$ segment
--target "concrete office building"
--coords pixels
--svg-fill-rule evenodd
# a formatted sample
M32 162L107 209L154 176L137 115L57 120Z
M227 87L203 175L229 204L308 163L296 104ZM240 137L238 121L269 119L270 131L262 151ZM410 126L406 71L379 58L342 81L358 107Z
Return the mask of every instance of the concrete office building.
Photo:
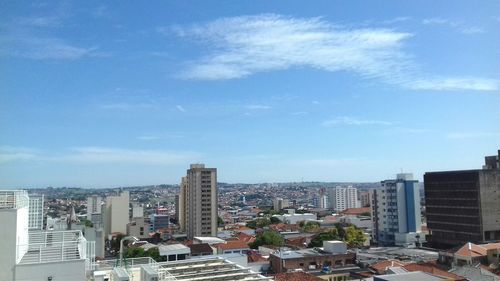
M405 245L423 241L423 236L421 228L420 196L419 194L418 181L413 179L413 174L398 174L396 179L381 181L382 187L370 190L371 207L372 209L371 216L373 225L372 236L373 241L381 245Z
M169 215L157 214L152 214L151 217L151 221L153 225L153 230L156 231L161 230L159 229L167 228L169 225L170 221L170 217Z
M105 232L106 236L116 232L120 233L125 234L127 230L126 227L129 222L129 192L124 190L120 195L116 196L110 196L106 197L105 213L104 215L105 219L104 222Z
M431 172L425 173L424 178L427 225L429 232L428 242L434 247L441 248L449 248L469 242L480 244L500 240L500 168L497 161L500 156L500 150L497 156L486 156L484 169L455 171Z
M290 204L288 199L283 199L278 197L273 200L273 208L275 211L279 211L285 208L288 208Z
M86 280L86 276L94 267L94 243L89 242L85 239L80 231L29 231L29 208L30 202L27 191L22 190L0 190L0 224L10 226L2 229L0 243L0 281L22 281L27 280L34 281L57 280L79 281Z
M28 227L30 231L43 230L44 226L44 195L36 195L32 194L30 195L29 196L29 212Z
M135 217L137 218L133 218L131 222L127 225L127 235L136 237L140 239L150 238L149 233L153 231L153 226L151 222L150 218L142 217Z
M132 207L132 218L139 218L144 216L144 208L141 206L137 204L134 204Z
M341 212L349 208L355 208L359 207L357 192L357 189L351 186L345 187L341 187L339 186L329 190L330 208L331 208L338 212Z
M217 170L214 168L205 168L205 164L191 164L187 172L186 178L182 180L181 187L180 201L184 202L179 206L183 208L180 212L181 228L186 230L188 240L192 239L196 236L217 236L218 203L217 180Z
M92 215L95 214L101 214L102 211L101 206L102 199L101 197L96 195L92 195L87 198L87 220L93 221L92 220Z

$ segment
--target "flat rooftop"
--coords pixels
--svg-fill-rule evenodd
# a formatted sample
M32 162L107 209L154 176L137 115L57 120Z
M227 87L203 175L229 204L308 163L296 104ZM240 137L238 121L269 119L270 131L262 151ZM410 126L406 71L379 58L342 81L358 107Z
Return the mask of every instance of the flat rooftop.
M293 259L310 257L327 256L349 254L349 252L345 253L332 253L324 251L322 248L305 248L307 249L295 250L286 250L278 251L274 253L270 254L283 259Z

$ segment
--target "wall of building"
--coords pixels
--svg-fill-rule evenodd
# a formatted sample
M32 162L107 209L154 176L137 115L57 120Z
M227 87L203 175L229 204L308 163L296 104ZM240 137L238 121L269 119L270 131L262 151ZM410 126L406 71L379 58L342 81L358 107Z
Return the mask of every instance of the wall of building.
M15 269L15 281L47 281L50 276L53 281L57 281L61 280L68 281L79 281L86 280L85 267L85 260L75 260L77 261L59 262L40 264L17 265Z
M462 245L467 242L479 243L483 238L481 231L481 220L479 190L479 170L469 170L467 171L453 171L425 173L424 178L426 209L427 226L430 232L430 236L428 240L433 247L444 248L449 248L455 246Z
M480 193L481 212L482 220L483 241L487 241L500 240L500 170L484 170L479 173Z
M2 230L2 237L0 240L0 280L13 280L14 272L14 266L16 262L15 258L16 256L16 240L17 216L17 209L0 209L0 221L5 225L10 227L5 230L6 231Z

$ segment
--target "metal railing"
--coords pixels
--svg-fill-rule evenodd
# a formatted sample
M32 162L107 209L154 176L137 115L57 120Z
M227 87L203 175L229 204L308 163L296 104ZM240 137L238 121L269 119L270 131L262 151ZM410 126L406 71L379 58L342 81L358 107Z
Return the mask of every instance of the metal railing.
M17 249L18 253L25 252L20 261L19 264L35 264L55 262L60 262L80 260L85 260L85 269L88 271L95 269L95 242L87 241L79 230L75 231L63 231L29 232L29 244L17 245Z
M17 209L21 208L26 207L29 205L29 199L27 191L23 190L0 190L0 209Z

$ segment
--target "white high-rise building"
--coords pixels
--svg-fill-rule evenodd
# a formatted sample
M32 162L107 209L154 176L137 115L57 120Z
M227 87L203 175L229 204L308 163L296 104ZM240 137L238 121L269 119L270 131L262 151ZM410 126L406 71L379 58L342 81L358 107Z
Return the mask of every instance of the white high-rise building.
M112 233L118 232L119 233L126 234L127 229L127 225L129 222L129 191L123 191L120 195L116 196L110 196L106 197L105 214L105 220L104 224L106 237L107 236Z
M30 231L37 230L43 230L44 222L44 195L35 195L31 194L33 195L29 195L29 215L28 226Z
M396 179L382 181L382 187L370 190L371 207L372 209L371 213L373 226L372 235L373 241L382 245L405 245L409 243L414 243L421 238L423 239L421 232L420 193L419 195L418 181L413 179L413 174L398 174Z
M31 204L37 207L39 203L32 203L25 190L14 190L10 191L0 190L0 224L8 227L2 228L0 243L0 281L18 281L31 280L35 281L50 280L58 280L79 281L86 280L86 277L94 267L94 244L86 240L80 231L28 231L30 223L30 216L37 212L28 210Z
M92 195L87 198L87 219L91 221L92 221L92 215L95 214L101 214L101 203L102 199L101 197L96 195Z
M285 199L278 197L273 200L273 208L275 211L279 211L285 208L289 207L289 200L287 199Z
M338 212L344 211L346 209L351 208L355 208L359 207L357 192L357 189L351 186L345 187L341 187L339 186L329 190L330 208L331 208Z
M326 209L328 209L330 204L329 203L329 199L327 195L322 195L320 196L319 197L319 208Z

